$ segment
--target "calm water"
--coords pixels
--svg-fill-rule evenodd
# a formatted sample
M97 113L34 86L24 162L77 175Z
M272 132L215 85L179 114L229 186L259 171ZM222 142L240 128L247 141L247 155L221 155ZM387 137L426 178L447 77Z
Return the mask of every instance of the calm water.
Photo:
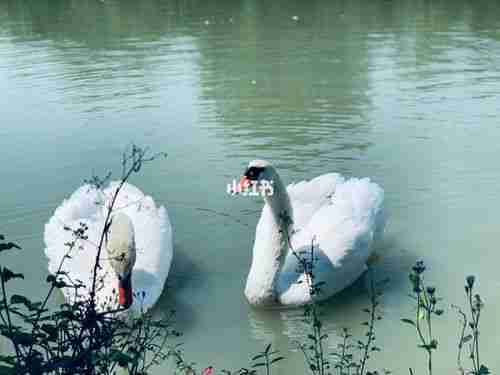
M9 264L25 271L26 281L16 285L34 299L42 293L47 270L42 241L43 226L59 202L91 175L117 169L121 152L131 141L170 153L166 160L153 163L132 181L168 207L175 230L175 257L166 292L158 307L158 313L175 307L187 358L200 364L231 368L247 365L250 356L270 341L289 358L279 364L276 374L302 374L303 362L294 342L303 332L299 311L254 311L245 303L243 292L260 201L226 196L226 184L241 173L247 161L258 157L273 160L287 183L335 170L349 175L370 176L385 188L390 219L375 269L379 277L391 278L382 300L385 319L378 324L379 353L372 364L405 374L410 366L424 371L423 353L412 349L418 344L412 330L399 322L400 317L413 315L406 272L417 258L427 261L430 279L445 298L446 316L435 328L441 344L435 368L448 374L455 369L457 322L450 303L463 303L463 278L470 273L478 275L486 306L482 336L483 357L494 370L500 368L496 350L500 344L500 328L497 323L500 284L498 235L500 124L500 5L492 1L312 1L174 1L0 0L0 146L2 158L0 193L0 231L24 246L23 256L8 257ZM350 327L355 334L363 334L361 309L369 302L363 280L327 304L325 321L334 347L341 327ZM233 215L227 217L206 210Z

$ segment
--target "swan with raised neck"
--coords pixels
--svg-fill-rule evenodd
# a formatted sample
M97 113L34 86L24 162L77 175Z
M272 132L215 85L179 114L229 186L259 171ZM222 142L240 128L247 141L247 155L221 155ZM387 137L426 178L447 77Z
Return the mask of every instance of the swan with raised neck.
M245 296L251 305L260 306L298 306L328 298L350 285L366 270L366 264L371 254L375 240L381 237L385 222L385 216L383 208L383 190L368 178L351 178L347 179L336 173L329 173L285 187L276 170L267 160L253 160L248 166L240 181L240 189L251 188L260 192L265 202L256 230L251 265L245 288ZM310 281L301 269L299 261L294 255L309 251L314 247L314 272L315 280L321 282L321 294L312 294L309 285Z
M257 226L256 233L263 233L263 236L256 236L253 251L252 262L245 288L245 295L250 304L265 306L279 304L278 297L276 293L275 283L289 248L289 239L293 230L293 209L286 188L274 167L267 160L253 160L249 164L243 178L257 184L260 189L264 181L273 185L272 194L262 191L265 204L261 218Z

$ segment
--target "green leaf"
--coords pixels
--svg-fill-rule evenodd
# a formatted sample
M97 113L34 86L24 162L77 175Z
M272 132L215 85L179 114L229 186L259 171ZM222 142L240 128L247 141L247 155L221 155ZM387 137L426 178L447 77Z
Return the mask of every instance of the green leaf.
M416 326L415 322L413 320L405 318L402 318L401 321L405 323L409 324L413 326Z
M7 242L9 243L0 243L0 252L5 250L9 250L14 248L17 249L21 249L21 247L16 244L12 242ZM3 239L4 238L0 239L3 240Z
M482 365L481 365L478 372L478 375L485 375L490 374L490 372L488 368L486 366Z
M420 320L426 319L425 318L425 311L426 310L422 309L419 311L418 318Z
M252 367L254 368L261 367L266 365L266 363L262 362L258 362L260 363L253 364Z
M57 327L51 324L43 324L41 327L41 329L49 335L48 340L51 341L57 341L58 336L57 334L58 332Z
M268 354L271 348L271 345L273 344L269 343L264 351L264 353Z
M435 339L434 339L430 341L429 347L432 349L437 349L438 343L439 342Z
M252 358L251 360L253 361L263 357L266 355L263 353L259 353L261 354L258 354L253 357Z
M124 367L126 367L129 363L133 362L133 358L130 356L118 350L112 350L110 358L115 362L117 362L119 366Z
M462 338L461 343L462 345L466 343L472 339L474 337L470 334Z
M24 296L15 294L11 296L10 303L13 304L22 304L29 308L32 305L30 300Z
M284 359L284 357L282 356L278 357L277 357L271 360L270 363L272 364L279 361Z
M60 280L58 280L53 283L54 286L60 289L63 288L70 286L70 285L65 282L66 281Z
M24 275L20 273L15 273L6 267L3 267L1 275L1 279L2 278L4 282L8 282L9 280L18 278L23 279L24 279Z
M46 279L47 283L52 283L56 281L56 276L52 275L48 275Z

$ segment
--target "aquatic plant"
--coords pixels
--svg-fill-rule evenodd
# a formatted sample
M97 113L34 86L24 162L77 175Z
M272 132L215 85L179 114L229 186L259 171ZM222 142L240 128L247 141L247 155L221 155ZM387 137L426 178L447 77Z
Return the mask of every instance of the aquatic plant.
M334 370L340 375L372 375L378 373L374 371L368 371L367 366L371 353L381 350L375 344L375 321L382 319L379 309L379 298L381 294L381 286L386 280L377 283L374 278L373 269L370 268L368 273L370 278L370 306L362 310L369 316L367 321L361 323L367 327L364 340L357 340L356 344L351 343L352 335L350 335L348 329L344 328L342 334L342 341L332 353L326 353L328 333L324 332L323 323L321 319L321 308L319 303L312 298L313 303L304 306L304 320L307 324L310 331L304 342L299 342L298 346L302 352L308 368L313 375L331 375L332 365ZM299 267L298 271L305 274L305 279L311 296L315 296L321 293L321 286L325 283L317 280L314 270L317 258L314 251L315 247L315 239L311 240L311 245L307 250L297 251L291 246L290 238L288 236L288 243L291 251L298 261ZM390 373L386 369L384 373Z
M481 314L484 304L479 294L474 294L475 276L467 276L464 288L466 295L466 299L469 310L469 315L456 305L452 305L458 312L461 319L461 326L458 346L457 365L461 374L485 375L490 373L489 369L485 364L480 361L480 354L479 339L480 335L479 326ZM472 363L472 369L466 369L462 363L461 357L465 345L468 349L468 357Z
M186 361L180 344L171 345L171 339L180 335L173 327L173 310L158 320L148 311L124 319L119 315L123 309L96 311L95 292L99 287L99 279L94 277L89 298L85 300L75 298L73 303L66 302L55 307L48 306L56 289L69 288L77 295L82 285L80 281L71 279L64 269L64 262L86 237L87 227L82 222L77 228L67 228L73 239L66 244L67 254L62 260L56 273L47 277L47 294L39 301L33 301L21 294L11 293L9 288L13 280L24 280L24 275L8 268L0 261L0 336L10 344L10 352L0 354L0 374L106 374L115 374L118 368L125 368L130 375L146 375L155 366L168 358L172 359L175 366L172 373L180 375L216 375L215 367L210 366L199 372L194 363ZM308 371L313 375L377 375L378 371L368 370L371 355L381 350L376 344L376 322L382 318L379 301L385 281L376 281L373 269L368 271L370 304L364 311L368 318L360 324L367 327L364 338L356 340L345 327L341 333L341 341L331 353L327 344L328 336L322 321L322 306L313 299L313 303L303 308L304 318L309 331L297 345L301 351ZM424 276L427 267L421 260L412 267L409 277L412 289L411 296L415 303L415 317L401 319L404 323L414 328L419 344L427 356L426 367L428 375L432 375L434 355L438 348L438 341L433 330L434 319L444 314L436 287L427 285ZM452 305L458 312L460 327L457 360L458 371L463 375L486 375L491 372L483 361L480 349L480 322L484 306L483 300L475 291L476 280L474 276L467 276L464 287L467 305L466 309ZM224 375L271 375L274 364L285 359L269 342L263 350L252 357L248 366L235 371L221 370ZM314 272L316 259L314 239L309 249L299 252L290 247L303 273L311 296L321 293L322 282L317 280ZM149 156L146 150L134 145L122 158L122 185L146 163L163 154ZM22 251L21 247L0 234L0 260L4 252ZM109 178L109 174L103 178L93 177L87 182L100 189ZM102 236L109 230L109 215L120 189L118 188L108 213ZM99 267L100 250L94 264L94 271ZM470 363L467 367L462 357L465 352ZM416 374L416 370L409 368L410 375ZM385 368L382 373L390 374Z
M424 279L424 272L426 268L423 261L417 261L408 277L412 285L412 293L411 297L416 301L416 314L415 319L403 318L401 321L414 327L420 341L419 347L426 351L427 357L427 367L429 375L432 375L433 367L433 352L438 348L438 341L433 334L432 327L432 318L443 314L444 310L437 307L438 299L436 292L436 288L432 286L427 286ZM413 373L412 368L409 373Z
M410 272L409 277L412 287L412 293L410 296L416 301L416 314L415 319L411 319L405 318L400 320L414 327L420 342L418 346L426 352L427 356L427 371L429 375L433 374L433 354L438 348L438 341L433 332L433 318L443 315L444 310L438 307L438 302L442 299L437 296L436 288L433 286L427 286L424 279L424 275L426 267L423 261L417 261ZM485 375L491 373L485 364L480 362L479 337L479 324L482 310L484 305L479 294L473 294L475 276L468 276L464 287L470 315L469 316L458 306L452 305L458 312L461 325L458 346L457 364L460 374ZM464 369L462 362L461 357L465 344L468 344L469 352L469 358L472 363L472 369ZM409 368L410 375L416 374L413 369Z
M80 242L86 240L87 226L82 223L76 228L64 228L72 233L72 240L66 243L67 252L61 261L56 274L47 276L48 291L41 301L32 301L24 295L9 293L8 287L11 280L24 278L23 274L14 272L4 265L0 265L1 296L0 305L0 335L11 344L12 352L0 355L0 373L5 374L114 374L118 366L127 369L129 374L142 375L149 373L150 369L177 351L167 348L167 339L180 335L172 327L172 312L157 320L148 312L143 311L137 316L130 316L127 320L119 316L123 309L114 310L108 309L98 312L96 306L95 293L100 284L95 272L98 268L104 239L109 229L110 215L121 188L133 173L137 173L145 163L153 160L161 154L149 156L148 150L133 145L129 151L123 154L121 182L113 197L107 216L94 265L94 274L91 291L88 299L74 299L75 302L66 302L55 308L49 307L49 302L56 289L69 288L77 295L83 283L72 279L64 270L64 262L71 257L72 250L78 247ZM5 241L5 236L0 235L0 252L7 251L22 250L17 244ZM100 188L105 180L94 177L89 182Z

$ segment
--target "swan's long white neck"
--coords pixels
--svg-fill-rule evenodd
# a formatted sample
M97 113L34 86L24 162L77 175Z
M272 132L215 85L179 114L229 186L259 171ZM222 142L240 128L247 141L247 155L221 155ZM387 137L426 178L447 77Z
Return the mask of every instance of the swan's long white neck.
M289 248L288 241L292 232L292 221L293 215L292 208L286 188L274 168L268 167L268 177L273 183L274 194L264 196L265 205L261 219L257 227L256 236L253 251L252 265L248 276L245 293L251 304L260 305L274 305L277 301L277 297L275 294L275 283Z

